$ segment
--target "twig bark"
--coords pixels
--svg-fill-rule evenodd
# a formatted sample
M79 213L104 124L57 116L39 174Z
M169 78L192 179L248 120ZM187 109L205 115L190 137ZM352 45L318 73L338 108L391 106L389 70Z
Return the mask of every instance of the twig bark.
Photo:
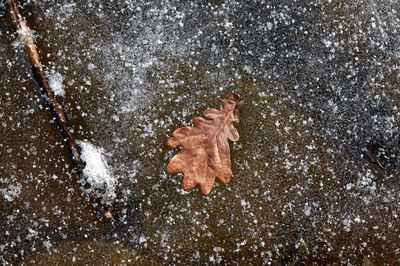
M73 129L67 116L64 108L57 100L54 93L49 85L47 78L31 33L27 24L20 13L14 0L7 0L8 7L10 15L16 28L20 33L23 39L28 56L30 60L33 77L39 87L41 95L45 100L60 130L60 132L68 148L71 160L81 178L86 181L87 179L83 172L86 163L81 158L81 148L77 141L75 134L73 133ZM89 195L91 201L108 219L115 220L110 207L103 200L98 190L94 189ZM84 187L89 189L91 186L87 181Z
M379 167L383 170L385 170L385 168L381 161L378 157L379 149L382 147L377 143L370 143L366 145L366 149L367 155L371 161L372 162L378 164Z

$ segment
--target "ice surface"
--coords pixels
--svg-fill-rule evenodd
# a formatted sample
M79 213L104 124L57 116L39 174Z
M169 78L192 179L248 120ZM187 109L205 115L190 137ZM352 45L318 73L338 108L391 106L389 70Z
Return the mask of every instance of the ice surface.
M22 6L38 41L39 50L49 68L62 75L62 84L69 89L63 100L80 139L87 139L95 154L96 165L106 163L100 172L118 176L118 184L112 192L123 225L103 229L96 212L80 190L61 139L25 68L22 50L0 10L0 18L6 26L1 28L0 51L5 53L5 63L1 67L0 76L5 85L0 92L0 138L2 209L4 216L0 235L1 261L18 262L42 249L57 249L78 234L83 238L104 239L136 248L165 264L221 263L226 264L345 264L360 265L366 256L378 265L389 264L399 255L400 214L399 151L400 96L399 5L396 1L214 1L74 1L27 1ZM165 143L175 128L187 125L207 107L219 107L219 99L233 90L241 95L245 106L238 129L241 135L240 141L232 146L233 178L229 185L217 184L207 198L196 189L184 192L181 185L182 175L169 175L165 170L167 163L178 150L168 148ZM384 171L369 161L364 148L370 142L381 142L387 155L386 167ZM99 186L107 191L109 184L100 178ZM300 237L306 243L310 256L300 243ZM136 224L140 226L140 233L135 233ZM78 262L82 254L74 256Z

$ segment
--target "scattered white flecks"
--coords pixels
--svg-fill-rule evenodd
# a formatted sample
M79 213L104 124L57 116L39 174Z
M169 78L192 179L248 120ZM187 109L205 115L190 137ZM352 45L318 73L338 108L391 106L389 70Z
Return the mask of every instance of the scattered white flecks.
M103 149L97 147L90 143L86 141L81 141L80 144L82 148L81 160L85 161L86 165L83 171L84 174L87 178L87 182L95 188L103 190L105 194L104 197L109 200L114 199L116 195L115 192L115 188L117 181L115 177L110 174L110 168L107 163L103 154Z
M343 219L342 222L344 229L346 232L350 232L352 221L353 220L349 219L345 218L347 219Z
M323 42L328 49L332 44L332 42L328 40L323 40Z
M52 245L50 241L44 241L43 244L44 248L45 246L47 250L48 249L49 250L50 249Z
M20 195L22 187L21 184L15 184L17 185L10 184L7 188L3 189L0 189L1 194L2 193L4 198L9 201L13 201L14 199Z
M139 244L143 244L146 248L147 244L147 240L149 240L144 236L140 236L139 240Z
M112 118L113 120L118 122L120 120L118 116L117 115L113 115Z
M29 233L26 237L26 239L31 240L32 238L37 236L38 235L38 231L31 228L28 228Z
M200 252L197 250L195 250L192 256L193 260L198 261L200 258Z
M224 248L218 247L214 247L213 250L216 254L216 262L219 263L221 262L222 258L222 256L218 254L220 253L218 252L224 252Z
M91 63L89 63L87 67L88 67L88 70L92 71L93 70L97 67L93 64Z
M53 91L56 96L59 96L64 97L65 95L65 86L63 85L64 77L59 73L52 70L49 74L48 76L49 80L49 85L50 87Z
M354 184L350 183L349 182L346 186L346 190L351 190L354 186Z
M304 208L304 213L306 216L310 216L311 215L311 211L312 207L308 205L307 204Z

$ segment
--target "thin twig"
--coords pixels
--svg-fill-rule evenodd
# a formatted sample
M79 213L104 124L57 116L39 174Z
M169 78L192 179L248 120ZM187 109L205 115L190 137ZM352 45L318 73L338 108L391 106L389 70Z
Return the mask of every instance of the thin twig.
M371 161L372 162L378 164L379 167L383 170L385 169L384 165L382 163L378 158L379 149L381 146L377 143L370 143L368 144L367 144L365 148L366 148L367 155Z
M310 256L310 253L307 247L305 242L302 237L301 235L300 237L300 241L302 244L308 256L309 254Z
M81 148L77 141L71 125L64 108L57 100L54 93L49 85L48 81L35 44L33 40L32 34L27 24L20 13L14 0L7 0L9 13L16 28L22 37L30 60L33 77L39 87L41 95L45 100L53 116L54 117L69 151L70 157L80 176L86 183L84 187L89 188L92 186L86 181L87 177L82 173L86 163L81 159ZM111 209L103 200L100 193L96 189L91 193L89 195L90 199L96 206L107 218L114 220L114 217L111 211Z

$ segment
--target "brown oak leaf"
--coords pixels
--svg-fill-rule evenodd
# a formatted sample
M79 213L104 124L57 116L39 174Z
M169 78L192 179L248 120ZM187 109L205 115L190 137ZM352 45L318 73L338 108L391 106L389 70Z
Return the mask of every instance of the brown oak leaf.
M229 183L232 173L231 169L230 150L228 140L235 141L239 140L239 133L232 123L239 123L239 115L242 103L239 94L227 94L227 98L221 100L222 105L222 109L208 109L204 111L204 115L207 119L199 117L193 118L194 126L183 127L174 131L167 144L171 147L183 146L184 150L172 158L167 167L167 171L172 173L184 172L183 185L184 189L189 190L200 184L201 190L205 195L209 194L217 176L222 183Z

